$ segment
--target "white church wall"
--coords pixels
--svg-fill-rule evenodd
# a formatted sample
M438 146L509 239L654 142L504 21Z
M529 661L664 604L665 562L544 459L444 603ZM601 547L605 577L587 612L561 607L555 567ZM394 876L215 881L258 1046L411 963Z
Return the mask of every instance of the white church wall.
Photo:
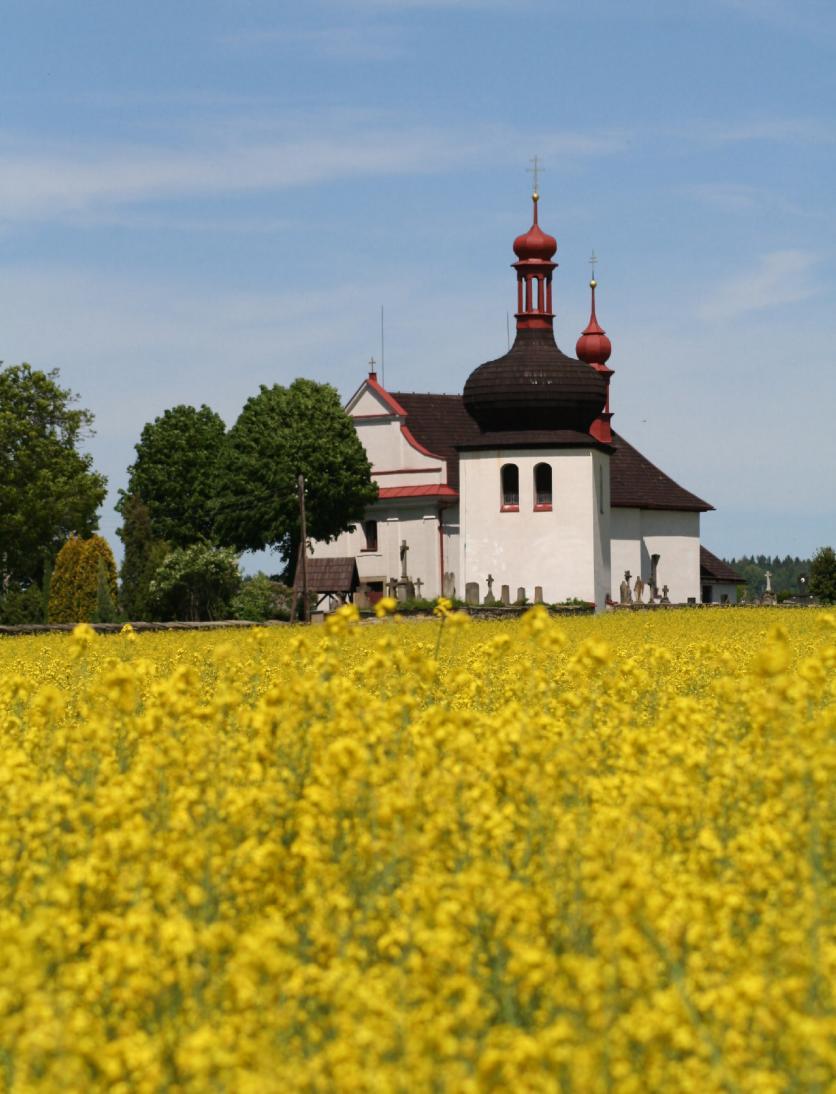
M617 603L619 599L619 587L626 569L631 572L631 586L639 575L647 584L651 571L651 556L657 553L660 557L657 572L657 585L660 590L666 583L669 588L669 598L672 603L686 603L689 598L700 599L699 566L699 513L631 508L613 508L611 520L611 596Z
M420 578L423 583L420 595L432 598L440 595L440 566L437 504L434 499L407 499L397 504L376 506L367 511L366 518L377 521L377 549L366 550L366 538L361 524L352 532L344 533L329 543L313 542L313 558L356 557L360 581L381 581L385 585L390 578L396 579L401 575L400 545L404 540L408 543L407 564L408 576L414 581Z
M631 573L631 587L637 576L641 574L641 511L637 508L628 508L614 507L611 511L610 525L611 531L611 597L617 604L620 599L620 586L626 570Z
M602 605L607 589L600 575L605 569L606 545L592 542L605 534L607 521L599 519L596 497L597 453L588 449L506 449L462 453L460 461L461 501L460 569L462 590L471 580L479 583L481 597L485 596L487 574L495 578L494 593L498 598L502 584L508 584L513 601L519 587L524 587L528 598L533 601L535 586L540 585L547 603L578 597ZM534 511L534 468L537 463L548 463L552 466L553 500L551 511ZM509 462L519 467L519 511L501 511L501 467Z
M642 555L643 579L648 581L650 574L650 556L657 552L660 556L657 572L657 585L660 590L666 583L669 588L669 598L672 603L686 603L690 597L699 602L700 596L699 533L699 512L641 510L643 548Z

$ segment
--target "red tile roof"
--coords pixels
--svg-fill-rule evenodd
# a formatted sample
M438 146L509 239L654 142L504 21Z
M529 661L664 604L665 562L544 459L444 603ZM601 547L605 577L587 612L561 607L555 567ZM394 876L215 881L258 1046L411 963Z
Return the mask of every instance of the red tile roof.
M450 486L443 484L432 484L428 485L385 487L379 487L379 499L425 496L457 497L457 493Z
M701 578L708 578L716 583L725 583L744 584L746 579L725 562L717 557L706 548L701 545L700 550L700 570Z
M453 490L459 491L459 464L457 448L477 447L488 440L497 444L502 442L520 445L521 435L483 434L474 420L467 412L460 395L421 394L399 392L391 395L406 412L408 426L418 441L447 461L447 483ZM682 487L653 464L621 436L614 434L611 468L611 504L615 507L633 507L651 509L701 512L713 509L711 505ZM572 437L567 433L564 439L542 437L538 443L570 443ZM587 443L599 447L591 438L585 438Z

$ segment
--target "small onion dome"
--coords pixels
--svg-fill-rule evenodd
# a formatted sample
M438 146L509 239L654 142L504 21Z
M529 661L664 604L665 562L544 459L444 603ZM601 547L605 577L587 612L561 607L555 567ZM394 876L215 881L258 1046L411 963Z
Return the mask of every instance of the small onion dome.
M551 261L557 250L557 242L555 238L541 230L538 223L537 210L538 194L533 194L534 215L532 227L526 233L522 234L515 239L513 246L514 251L520 261L532 260Z
M605 364L611 355L612 347L610 340L603 329L598 323L595 311L595 290L598 284L594 279L589 283L592 290L592 304L590 321L576 343L576 353L579 359L589 364Z
M525 329L518 331L514 344L505 356L481 365L472 372L465 384L463 394L464 406L483 431L570 430L585 433L604 407L607 394L606 379L587 364L569 357L558 349L551 330Z

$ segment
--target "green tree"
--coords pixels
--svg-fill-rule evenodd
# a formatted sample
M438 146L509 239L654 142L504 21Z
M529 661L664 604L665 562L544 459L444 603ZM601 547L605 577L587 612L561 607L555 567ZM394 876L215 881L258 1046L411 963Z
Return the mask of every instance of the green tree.
M115 560L111 549L104 537L94 535L81 542L81 552L75 577L75 621L114 621L112 620L99 620L97 616L100 600L100 577L103 569L107 593L111 603L111 612L117 598L117 584Z
M243 550L276 549L284 555L289 573L293 573L300 536L297 485L298 474L304 473L306 481L308 535L325 542L352 528L377 496L377 488L371 479L371 466L350 417L343 411L336 388L299 378L289 388L262 385L258 394L248 400L235 424L227 434L219 479L216 528L218 542Z
M49 623L73 623L79 621L76 615L77 572L83 552L82 540L74 534L64 544L57 554L51 580L48 607Z
M241 580L235 552L229 548L215 548L206 543L196 543L184 548L176 548L167 555L155 574L149 589L152 606L161 618L187 621L214 620L228 617L230 604L240 586Z
M203 539L211 539L213 527L213 503L216 487L216 469L225 434L225 422L212 410L203 404L199 409L179 404L143 427L139 443L135 446L136 458L129 470L128 490L121 492L116 508L125 517L132 498L138 497L148 507L153 537L175 546L184 546Z
M115 607L117 590L115 561L109 544L100 536L94 535L84 540L74 536L67 541L59 552L52 577L49 604L49 621L55 623L68 623L98 621L105 622L113 619L98 619L99 608L115 618Z
M123 522L117 533L124 544L124 555L120 574L121 578L120 604L125 615L129 620L148 620L156 618L149 593L150 585L157 570L171 549L169 544L154 537L149 509L138 495L124 494L120 501Z
M813 595L826 603L836 602L836 553L832 547L827 546L820 549L813 558L810 567L810 590Z
M106 479L93 470L91 455L79 452L79 446L92 432L93 414L74 405L77 397L58 383L58 371L42 372L24 364L0 369L0 576L24 583L41 583L45 569L69 534L89 535L97 526L97 512L106 494Z

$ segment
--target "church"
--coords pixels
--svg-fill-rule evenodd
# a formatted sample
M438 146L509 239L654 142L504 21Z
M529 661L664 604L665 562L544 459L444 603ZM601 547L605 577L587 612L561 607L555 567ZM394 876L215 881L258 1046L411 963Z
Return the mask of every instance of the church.
M714 507L667 476L610 426L611 342L596 318L596 280L591 279L591 315L571 358L555 344L552 287L557 241L538 224L539 194L534 188L532 227L514 241L516 284L516 338L508 352L473 369L461 394L389 392L372 369L346 405L372 466L379 497L356 529L329 543L315 542L308 568L320 592L346 592L323 575L357 570L357 602L371 605L383 594L456 597L471 602L588 602L602 611L608 603L660 603L734 602L737 575L700 544L700 514Z

